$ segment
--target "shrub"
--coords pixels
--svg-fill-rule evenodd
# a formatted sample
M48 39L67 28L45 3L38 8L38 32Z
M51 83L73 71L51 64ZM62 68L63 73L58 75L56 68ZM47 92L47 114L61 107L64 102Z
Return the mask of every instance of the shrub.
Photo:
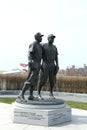
M54 91L64 92L79 93L87 93L87 77L85 76L86 77L76 76L58 76L56 79L56 83L54 89ZM26 73L22 73L24 74L12 74L6 75L8 74L4 75L0 74L0 89L13 90L18 90L22 89L24 81L25 81L28 74ZM49 81L47 81L47 82L43 87L42 89L46 91L49 90L50 86L49 88ZM37 88L38 87L35 87L35 91Z

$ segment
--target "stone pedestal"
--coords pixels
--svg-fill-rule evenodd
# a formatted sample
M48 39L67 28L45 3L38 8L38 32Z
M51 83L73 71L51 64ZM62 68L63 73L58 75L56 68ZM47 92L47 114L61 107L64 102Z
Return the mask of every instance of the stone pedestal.
M16 102L12 104L13 110L12 108L13 112L12 110L12 116L13 122L18 123L23 123L35 125L39 125L48 126L64 123L70 121L71 121L71 109L68 105L67 107L65 103L63 100L59 99L46 99L42 101L25 101L24 103Z

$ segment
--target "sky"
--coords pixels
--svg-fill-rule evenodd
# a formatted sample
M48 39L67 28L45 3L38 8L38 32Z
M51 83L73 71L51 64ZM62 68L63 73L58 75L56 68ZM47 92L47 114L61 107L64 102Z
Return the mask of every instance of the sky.
M53 34L57 36L54 42L58 50L59 54L58 58L59 60L59 67L60 69L64 69L73 65L77 67L83 67L85 63L86 65L87 63L87 12L87 0L0 0L0 70L10 70L16 68L20 68L20 63L24 63L27 64L28 62L27 53L28 55L28 46L34 41L34 37L35 33L40 32L44 34L43 41L41 42L46 43L47 41L47 37L49 34Z

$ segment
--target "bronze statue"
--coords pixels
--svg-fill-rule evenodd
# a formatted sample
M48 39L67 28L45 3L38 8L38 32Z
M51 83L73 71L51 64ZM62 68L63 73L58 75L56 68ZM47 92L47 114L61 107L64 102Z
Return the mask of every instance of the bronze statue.
M23 99L25 99L24 96L26 90L29 89L29 93L30 91L28 99L31 100L35 99L34 98L33 93L34 88L37 84L38 80L39 72L41 66L42 52L42 45L40 43L42 40L43 35L42 34L38 32L39 33L36 33L34 37L35 39L35 41L31 44L29 46L29 53L28 57L29 63L29 74L26 81L24 83L24 87L23 85L22 91L18 97L18 98Z
M58 52L56 46L54 45L53 44L55 37L53 34L50 34L48 37L48 43L44 44L43 43L42 51L43 51L42 55L43 53L42 58L43 62L42 63L41 72L40 79L38 87L38 99L43 99L40 93L43 85L45 84L49 76L50 88L50 94L49 94L51 98L55 99L53 98L55 98L53 94L53 88L55 84L55 78L57 73L59 69L58 62Z

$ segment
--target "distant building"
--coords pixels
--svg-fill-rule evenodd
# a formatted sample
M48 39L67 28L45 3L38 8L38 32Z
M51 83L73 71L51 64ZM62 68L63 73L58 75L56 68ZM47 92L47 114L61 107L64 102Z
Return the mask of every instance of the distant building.
M64 69L60 69L58 73L60 75L65 75L65 71L66 72Z
M87 67L85 63L84 65L84 71L86 77L87 75Z
M72 65L72 67L67 67L65 71L64 69L59 70L59 73L57 74L61 75L72 76L87 76L87 67L85 63L84 66L85 67L77 68L76 69L75 65Z

